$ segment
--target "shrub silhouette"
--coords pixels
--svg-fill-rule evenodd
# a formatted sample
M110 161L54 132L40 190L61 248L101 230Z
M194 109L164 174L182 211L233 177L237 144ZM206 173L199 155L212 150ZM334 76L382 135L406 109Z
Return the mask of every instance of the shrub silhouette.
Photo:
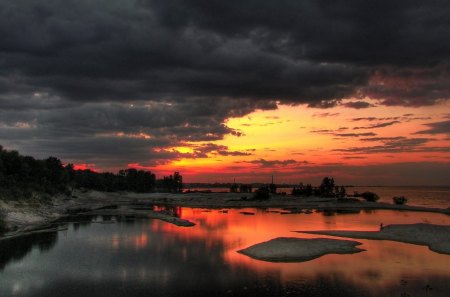
M365 200L370 202L374 202L378 201L380 197L379 197L376 193L372 192L367 191L369 192L364 192L360 194L361 197L365 199Z
M270 198L270 191L268 187L260 187L255 191L252 199L255 200L266 200Z
M394 203L398 205L401 205L406 204L407 200L407 198L403 196L396 196L392 198Z

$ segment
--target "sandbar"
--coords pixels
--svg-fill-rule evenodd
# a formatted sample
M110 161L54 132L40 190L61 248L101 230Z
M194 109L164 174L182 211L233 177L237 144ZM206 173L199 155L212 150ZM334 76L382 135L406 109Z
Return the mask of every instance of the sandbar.
M450 226L446 225L439 225L419 223L417 224L399 224L386 226L379 231L342 231L338 230L330 231L295 231L295 232L324 235L337 236L341 237L363 239L387 240L427 246L431 250L438 253L450 255Z
M244 249L237 251L240 253L255 259L272 262L302 262L312 260L327 254L351 254L360 252L365 250L355 247L362 243L355 241L320 238L309 239L286 237L280 237L265 242L259 243Z

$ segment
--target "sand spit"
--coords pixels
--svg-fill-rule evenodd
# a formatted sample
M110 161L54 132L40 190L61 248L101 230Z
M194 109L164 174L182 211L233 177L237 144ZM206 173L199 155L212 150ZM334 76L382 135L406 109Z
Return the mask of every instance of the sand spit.
M350 254L365 251L356 247L362 243L354 241L330 239L322 238L308 239L284 237L280 237L251 246L238 252L255 259L272 262L302 262L311 260L327 254Z
M378 231L294 231L296 232L325 235L362 239L388 240L413 244L428 246L430 250L439 253L450 255L450 226L444 225L437 225L420 223L418 224L409 224L389 225Z

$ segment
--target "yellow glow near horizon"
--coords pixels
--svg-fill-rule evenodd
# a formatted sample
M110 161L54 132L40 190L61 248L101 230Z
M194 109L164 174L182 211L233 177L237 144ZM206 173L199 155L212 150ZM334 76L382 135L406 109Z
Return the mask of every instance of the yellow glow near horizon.
M281 105L278 110L270 111L258 111L253 113L246 117L230 119L227 123L229 127L243 132L245 136L238 138L227 135L223 141L219 141L219 143L227 144L232 149L247 149L252 148L262 151L277 150L279 153L271 153L268 155L283 155L288 151L299 151L307 149L311 149L325 145L330 141L325 137L320 136L312 139L307 129L315 120L307 119L304 110L301 106L285 106Z
M407 142L398 151L394 149L383 152L383 139L396 137L401 141L424 141L423 147L441 147L450 145L449 139L444 135L416 134L428 128L425 124L444 120L450 103L443 103L442 105L418 108L377 106L358 110L340 106L330 109L308 108L304 105L292 106L280 104L276 110L259 110L240 118L230 118L224 123L230 128L243 133L241 137L229 134L221 140L209 142L187 142L185 146L170 148L183 154L193 154L195 149L211 143L228 147L227 152L239 152L249 154L220 154L214 151L207 153L207 157L199 158L181 158L161 167L169 171L173 169L193 172L233 172L240 170L256 173L271 170L289 172L290 168L304 164L305 166L334 164L363 165L399 162L438 161L448 161L448 155L443 151L437 151L430 154L425 150L409 151ZM257 167L266 161L273 162L275 168ZM371 153L357 148L380 149L379 152ZM373 126L393 121L391 125L373 127ZM366 118L357 122L354 118ZM295 160L297 164L284 162Z

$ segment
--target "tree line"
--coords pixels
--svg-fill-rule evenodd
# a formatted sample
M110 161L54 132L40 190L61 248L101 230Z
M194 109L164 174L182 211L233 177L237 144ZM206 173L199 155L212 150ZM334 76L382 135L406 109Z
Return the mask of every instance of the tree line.
M65 194L69 195L74 189L81 189L113 192L114 191L151 192L155 191L172 192L181 192L183 188L182 176L177 172L172 175L166 176L161 179L156 179L155 174L149 171L133 169L133 168L121 170L117 173L105 172L100 173L88 169L82 170L75 170L73 164L64 165L57 157L49 157L42 160L29 156L22 156L15 150L10 151L6 150L0 145L0 197L9 199L30 198L36 193L52 195L59 194Z
M301 182L299 186L295 186L292 190L292 196L308 196L329 197L333 197L342 198L347 196L346 191L344 186L337 186L335 183L334 178L330 177L324 177L319 187L314 187L310 184L304 185Z

